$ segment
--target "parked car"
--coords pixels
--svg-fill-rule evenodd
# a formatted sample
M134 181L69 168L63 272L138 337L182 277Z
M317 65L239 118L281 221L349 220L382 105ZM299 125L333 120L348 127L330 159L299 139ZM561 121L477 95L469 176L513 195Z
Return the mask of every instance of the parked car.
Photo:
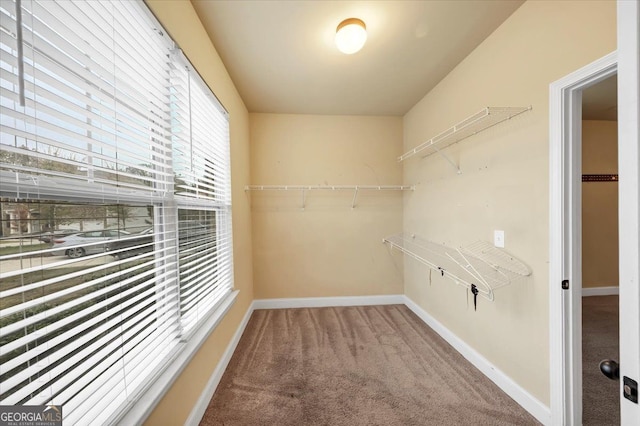
M148 228L137 234L133 234L130 236L107 243L105 251L116 259L122 259L141 254L153 251L154 249L153 240L153 228Z
M80 231L76 229L60 229L52 231L46 232L39 235L39 240L45 243L50 243L54 239L71 235L79 233Z
M151 252L155 249L153 244L154 238L152 228L148 228L137 234L133 234L129 237L120 239L107 243L105 251L117 259L122 259L145 253ZM180 249L185 249L195 247L201 244L211 244L214 240L213 230L198 222L194 221L179 221L179 243Z
M70 258L76 258L91 254L101 253L105 251L107 246L107 241L125 237L132 234L130 232L119 230L96 230L69 235L53 239L53 249L58 249L52 252L52 255L57 256L67 255Z

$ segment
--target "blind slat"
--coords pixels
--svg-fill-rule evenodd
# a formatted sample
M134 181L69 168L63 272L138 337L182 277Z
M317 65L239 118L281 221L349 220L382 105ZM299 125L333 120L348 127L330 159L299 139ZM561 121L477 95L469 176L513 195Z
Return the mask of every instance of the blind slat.
M73 367L74 369L79 368L75 365L84 357L84 353L90 353L103 346L102 342L112 341L122 333L114 328L119 327L125 328L127 322L137 322L134 314L132 319L123 322L119 317L105 322L98 327L84 332L75 339L73 344L65 344L53 354L8 379L3 382L3 387L10 388L50 366L63 358L64 362L56 366L59 372L65 372ZM112 316L114 312L126 312L126 309L131 309L153 296L154 289L150 289L135 296L113 310L100 315L103 319ZM144 312L150 313L158 310L160 315L169 308L165 306L158 307L153 303ZM80 347L89 342L94 342L83 348L83 352L68 357ZM22 355L22 359L29 360L33 353L27 353ZM29 394L28 388L21 390L22 395ZM143 286L149 286L152 282L146 282ZM85 325L84 330L89 329ZM16 396L20 399L20 393ZM55 374L49 372L46 374ZM51 346L48 342L47 346Z

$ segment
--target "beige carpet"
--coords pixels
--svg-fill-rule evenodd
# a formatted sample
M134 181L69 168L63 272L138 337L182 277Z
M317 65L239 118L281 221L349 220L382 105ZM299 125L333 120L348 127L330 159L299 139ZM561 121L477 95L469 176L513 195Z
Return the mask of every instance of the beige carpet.
M254 312L230 363L202 420L201 425L530 425L539 423L482 374L403 305L384 306L267 310L259 310Z
M610 380L601 373L599 367L600 361L604 359L613 359L619 362L619 351L618 296L596 296L582 298L583 316L582 320L583 330L583 424L596 426L619 425L620 421L619 381Z

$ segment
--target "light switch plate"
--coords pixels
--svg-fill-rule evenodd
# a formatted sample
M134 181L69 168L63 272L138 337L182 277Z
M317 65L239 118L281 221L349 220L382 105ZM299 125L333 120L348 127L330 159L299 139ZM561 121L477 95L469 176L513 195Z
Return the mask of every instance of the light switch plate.
M504 248L505 246L505 234L503 230L494 230L494 245L495 247Z

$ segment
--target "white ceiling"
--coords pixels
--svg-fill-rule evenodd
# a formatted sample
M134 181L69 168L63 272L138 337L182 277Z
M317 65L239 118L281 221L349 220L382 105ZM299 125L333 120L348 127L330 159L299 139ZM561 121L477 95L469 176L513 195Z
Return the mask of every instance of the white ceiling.
M283 1L248 0L225 1L191 0L250 112L358 115L403 115L414 105L522 4L522 0L390 1ZM343 19L356 17L366 21L369 39L361 51L352 55L344 55L337 50L333 42L336 27Z

